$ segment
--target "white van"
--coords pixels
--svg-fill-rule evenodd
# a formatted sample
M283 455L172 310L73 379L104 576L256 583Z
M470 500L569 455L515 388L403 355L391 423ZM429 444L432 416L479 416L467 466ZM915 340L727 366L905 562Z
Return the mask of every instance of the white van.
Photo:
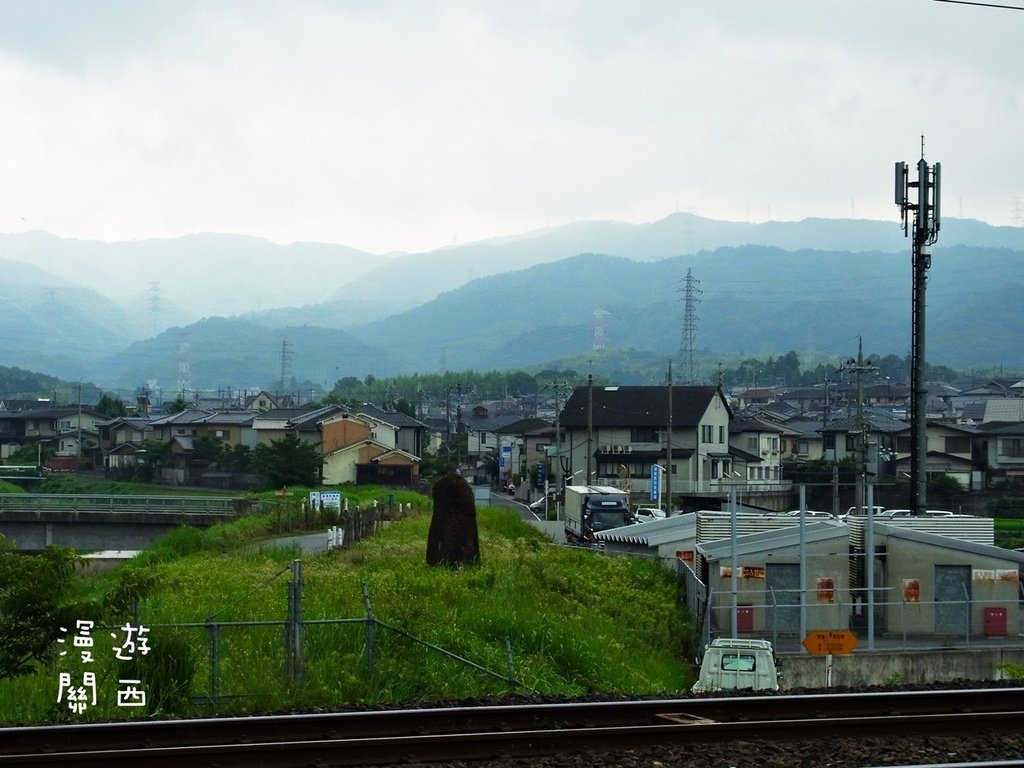
M692 692L722 691L742 689L778 691L779 687L778 681L782 676L782 672L778 670L771 643L765 640L726 638L718 638L706 647L697 681L692 688Z

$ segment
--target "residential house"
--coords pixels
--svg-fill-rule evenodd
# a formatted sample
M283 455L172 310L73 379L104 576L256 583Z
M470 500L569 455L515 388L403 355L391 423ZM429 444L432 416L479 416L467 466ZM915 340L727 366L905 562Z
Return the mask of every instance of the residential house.
M102 468L107 472L129 469L143 463L145 454L143 446L144 441L151 438L152 432L150 426L151 418L146 416L135 416L131 417L115 417L99 424L99 445L102 458Z
M734 472L741 472L744 486L778 486L781 482L782 435L786 431L777 425L755 417L745 417L732 420L729 426L730 447L733 454Z
M324 458L323 469L323 483L329 485L348 483L412 486L418 483L420 458L398 447L399 429L396 425L364 413L368 408L361 406L350 410L343 410L324 417L319 423L322 440L321 449Z
M272 410L276 408L279 400L263 390L254 393L246 393L243 397L243 407L248 410L264 412Z
M322 442L319 425L321 421L329 416L346 410L346 406L336 405L329 405L318 408L275 408L269 411L255 415L252 424L256 444L269 445L272 441L293 435L304 441L320 446Z
M670 485L674 505L680 501L685 505L705 505L704 496L724 497L733 483L733 458L729 444L729 425L732 414L721 389L711 386L649 387L640 386L606 387L577 387L566 402L560 417L563 432L560 453L567 458L566 482L572 484L596 484L627 488L635 497L650 499L652 490L652 468L657 465L667 472L667 480L658 487L659 497L665 485Z
M1024 420L1013 422L991 422L978 426L975 433L979 451L984 458L987 476L986 487L997 485L1007 485L1015 487L1024 487Z
M926 425L926 475L931 476L942 474L955 478L965 490L981 490L984 485L983 459L975 456L975 440L978 429L973 425L945 421L929 420ZM894 473L909 477L911 470L911 454L913 438L909 424L897 434L894 462Z
M538 465L546 465L547 459L546 447L553 441L554 431L552 423L544 419L530 418L521 418L494 431L498 442L499 474L499 484L505 486L513 483L516 475L522 478L529 477L530 482L536 484L537 475L530 476L533 469Z
M100 460L95 454L98 448L98 425L107 418L90 406L47 406L31 408L25 410L0 412L0 458L6 459L21 446L43 444L53 447L55 456L47 463L52 469L76 470L81 460L91 464Z
M254 412L240 411L210 411L199 409L186 409L177 413L156 417L149 421L147 439L170 443L170 462L162 468L164 480L177 484L203 484L203 475L211 471L196 455L196 439L213 438L230 449L240 445L252 448L257 440L252 427L255 416Z
M498 431L521 420L523 416L513 413L493 415L487 407L479 405L471 410L471 415L462 419L462 427L466 436L466 447L465 462L468 467L474 470L477 475L483 475L483 467L488 456L498 456L500 449Z
M869 477L878 477L885 469L885 462L890 461L896 456L897 435L908 430L907 423L876 412L867 412L860 416L852 416L835 419L822 428L822 458L829 461L840 462L849 458L862 462Z
M823 426L821 418L797 417L782 423L783 431L781 438L781 456L784 462L809 462L823 459L823 439L821 431Z

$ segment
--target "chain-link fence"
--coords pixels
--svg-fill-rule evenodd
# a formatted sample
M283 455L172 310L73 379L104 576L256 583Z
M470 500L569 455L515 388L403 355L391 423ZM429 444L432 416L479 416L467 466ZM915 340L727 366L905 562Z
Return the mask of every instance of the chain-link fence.
M890 588L833 590L789 589L718 591L708 589L691 569L680 564L680 573L685 582L688 607L697 622L700 647L719 637L742 637L769 640L778 652L801 652L803 640L809 632L824 630L851 630L859 640L858 650L883 649L957 648L981 646L1024 646L1024 627L1021 596L1013 600L976 599L965 589L962 599L926 600L905 591Z

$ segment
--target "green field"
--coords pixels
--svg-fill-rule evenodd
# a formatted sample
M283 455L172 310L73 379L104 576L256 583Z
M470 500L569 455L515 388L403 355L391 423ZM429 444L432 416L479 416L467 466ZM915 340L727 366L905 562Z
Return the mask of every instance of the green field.
M389 523L376 535L350 548L304 557L293 548L252 549L251 542L271 529L271 514L205 530L181 529L121 568L82 582L83 597L123 604L112 597L140 591L139 619L149 630L151 653L130 663L118 662L109 651L109 633L129 619L129 614L97 616L111 626L95 631L98 660L87 667L96 673L100 702L79 715L56 703L58 674L84 670L74 654L55 658L36 674L0 683L0 722L5 724L97 720L144 715L200 715L348 706L389 702L416 702L528 693L573 696L595 691L629 694L652 694L686 690L693 678L688 664L690 629L682 617L678 582L657 563L555 546L508 510L480 509L481 565L454 569L427 567L425 555L429 513ZM301 558L304 641L301 674L289 675L283 634L292 561ZM152 700L145 710L115 706L119 680L130 675L143 679ZM378 625L368 632L366 597Z

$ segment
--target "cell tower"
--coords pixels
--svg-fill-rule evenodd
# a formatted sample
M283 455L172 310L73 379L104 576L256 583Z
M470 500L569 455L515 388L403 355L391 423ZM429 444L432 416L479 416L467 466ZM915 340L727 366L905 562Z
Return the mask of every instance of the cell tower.
M912 442L911 459L911 492L910 507L913 515L923 515L927 507L927 384L925 380L925 360L926 296L927 274L931 264L931 246L936 242L940 228L940 204L941 164L928 165L924 157L924 136L921 140L921 158L917 164L917 181L910 182L907 162L895 163L895 203L900 209L904 234L912 236L912 320L911 423ZM917 203L911 201L911 190L917 188ZM913 220L908 223L909 214Z
M593 312L593 349L605 349L607 340L606 332L607 326L607 320L611 313L603 309L599 308Z
M702 292L698 287L700 282L693 277L692 268L688 268L686 277L683 282L683 287L678 291L683 295L684 309L684 316L680 350L685 370L684 377L684 384L696 384L696 350L697 328L696 305L700 303Z

